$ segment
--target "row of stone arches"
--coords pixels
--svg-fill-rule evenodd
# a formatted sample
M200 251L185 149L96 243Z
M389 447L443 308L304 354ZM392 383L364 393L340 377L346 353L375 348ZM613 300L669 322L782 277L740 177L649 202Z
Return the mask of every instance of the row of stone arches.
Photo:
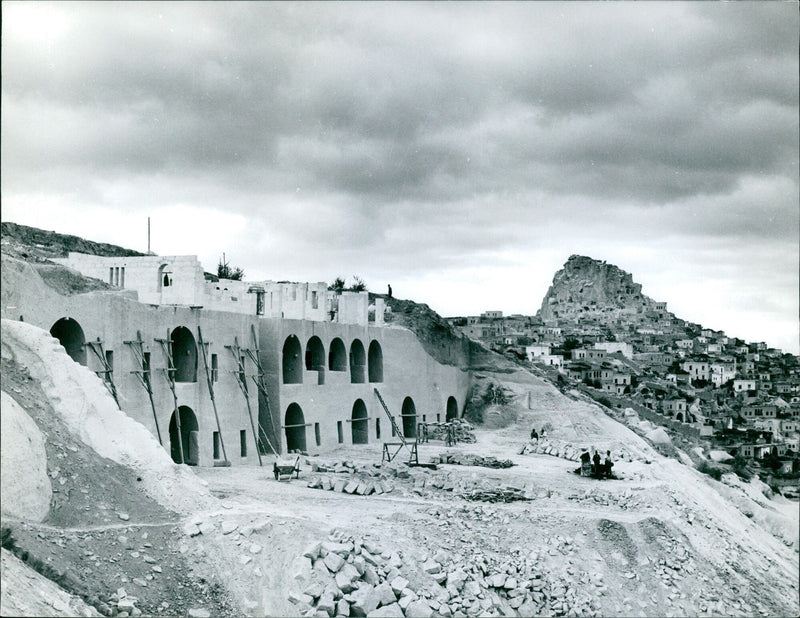
M287 451L307 451L307 429L311 424L306 423L303 411L300 405L296 403L292 403L287 407L284 420L284 427L287 446ZM354 402L349 420L351 439L352 444L367 444L369 440L369 416L365 402L359 398ZM411 397L406 397L403 401L401 408L401 430L405 438L415 439L417 434L417 421L418 417L415 403ZM451 396L447 399L446 410L446 420L450 421L458 417L458 405L455 397ZM380 419L376 419L376 438L380 438Z
M362 340L356 339L351 343L349 353L342 339L337 337L332 340L327 354L321 339L315 335L310 338L306 344L304 353L298 336L291 334L284 342L282 353L282 376L284 384L301 384L303 380L303 369L318 372L318 384L325 384L325 371L338 372L345 372L349 370L351 383L383 383L383 361L382 348L377 340L372 340L366 352Z
M174 381L179 382L197 382L197 375L198 352L194 336L190 330L182 325L171 331L170 337L174 367ZM76 362L82 365L87 366L86 340L84 332L77 320L65 316L54 323L50 330L50 334L59 341L71 358Z

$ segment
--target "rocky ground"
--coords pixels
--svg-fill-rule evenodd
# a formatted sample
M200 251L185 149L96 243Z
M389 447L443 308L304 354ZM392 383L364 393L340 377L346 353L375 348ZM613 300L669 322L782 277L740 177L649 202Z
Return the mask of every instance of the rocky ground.
M37 380L4 354L1 387L27 411L44 435L48 474L54 490L49 516L41 523L3 517L4 537L1 614L6 615L215 615L325 616L630 615L798 615L798 505L771 495L762 483L743 484L730 474L718 482L673 459L662 458L647 442L579 396L569 397L525 370L477 373L476 385L492 383L502 388L503 400L481 407L484 423L474 430L475 441L448 446L438 439L419 446L420 460L439 462L434 467L408 467L400 460L381 463L381 445L344 446L324 457L302 457L300 479L275 481L268 457L265 466L193 469L215 497L196 500L196 507L179 514L157 503L143 488L140 472L99 456L71 432ZM577 453L587 446L612 451L619 480L598 481L574 475ZM536 443L527 439L533 426L548 433ZM48 577L39 580L30 567Z

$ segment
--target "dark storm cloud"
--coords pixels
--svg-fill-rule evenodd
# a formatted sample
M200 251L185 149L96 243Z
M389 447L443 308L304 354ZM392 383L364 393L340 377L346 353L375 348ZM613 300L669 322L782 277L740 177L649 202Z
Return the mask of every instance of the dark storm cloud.
M786 168L796 140L796 81L786 78L797 64L785 10L730 7L698 10L683 6L459 5L458 10L432 5L312 5L167 5L54 5L74 20L60 46L31 51L6 42L4 55L14 70L4 72L5 145L19 153L15 159L42 168L56 163L115 171L195 170L224 179L250 165L282 171L278 178L267 172L255 188L272 192L299 183L309 190L358 196L380 203L404 199L445 199L533 183L556 194L577 192L658 201L692 194L729 191L739 175ZM13 122L32 115L48 130L31 133L30 122Z
M589 252L603 238L643 253L643 239L676 254L698 245L735 247L727 261L755 277L760 263L796 273L798 130L798 14L792 3L23 3L5 2L3 9L2 160L4 212L25 212L29 203L65 203L143 214L162 208L197 208L226 218L232 230L244 219L245 244L254 250L253 267L297 268L297 276L335 263L350 271L365 262L386 277L456 268L508 266L538 248L554 261L556 253ZM748 265L747 250L771 240L784 261L753 256Z

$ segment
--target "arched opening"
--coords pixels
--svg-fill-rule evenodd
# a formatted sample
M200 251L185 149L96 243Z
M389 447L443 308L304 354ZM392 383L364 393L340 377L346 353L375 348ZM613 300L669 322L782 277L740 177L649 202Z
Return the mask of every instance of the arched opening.
M357 399L353 406L351 417L351 432L353 444L368 444L368 417L365 403L361 399Z
M61 318L50 328L50 333L65 349L68 355L76 362L86 367L87 363L84 333L79 323L75 320L71 318Z
M180 433L179 430L175 411L171 417L169 429L171 457L175 463L183 463L194 466L199 464L199 429L196 417L192 409L187 406L180 406L178 410L180 422ZM181 450L183 455L183 460L181 460Z
M282 363L283 367L283 380L284 384L302 384L302 363L301 356L302 352L299 340L296 335L290 335L286 340L283 347Z
M401 413L403 429L403 434L405 438L416 438L416 432L417 416L414 402L411 397L406 397L403 402Z
M351 345L350 352L350 365L351 383L365 383L365 374L366 356L364 347L360 340L356 339Z
M285 416L285 432L288 452L297 451L306 451L306 429L304 417L301 407L295 403L291 403L287 409Z
M455 397L451 396L447 399L446 416L446 421L450 421L454 419L458 418L458 405Z
M337 337L331 341L329 353L329 370L342 372L347 371L347 353L346 348L342 340Z
M308 371L318 371L318 384L324 384L325 366L325 353L323 344L318 336L314 336L309 339L306 347L305 356L305 366Z
M368 357L368 366L369 382L383 382L383 365L382 350L380 345L375 339L369 344Z
M676 415L676 420L680 422L682 422L684 421L684 417L682 412L678 412Z
M158 268L157 281L157 288L159 292L164 288L172 285L172 274L167 264L163 264Z
M196 382L197 366L197 350L194 337L188 328L181 326L172 331L171 338L173 362L175 367L174 380L177 382Z

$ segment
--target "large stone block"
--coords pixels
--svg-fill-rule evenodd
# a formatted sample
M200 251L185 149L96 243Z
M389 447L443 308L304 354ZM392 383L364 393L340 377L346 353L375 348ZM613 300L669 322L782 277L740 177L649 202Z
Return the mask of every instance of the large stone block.
M404 614L403 611L397 603L394 603L374 610L368 614L368 618L404 618Z
M328 553L323 560L325 565L331 573L337 573L342 567L345 563L344 559L339 555L335 553Z
M391 586L388 582L384 582L375 587L375 593L378 597L379 602L379 606L395 603L397 599L395 594Z
M333 616L335 612L336 606L333 596L329 593L324 593L320 598L317 606L317 610L325 612L329 616Z
M426 600L419 599L411 602L408 606L405 612L405 616L409 618L432 618L434 611L430 606Z
M375 588L370 585L365 585L352 592L350 596L351 602L351 616L364 617L379 607L379 597L375 592Z

